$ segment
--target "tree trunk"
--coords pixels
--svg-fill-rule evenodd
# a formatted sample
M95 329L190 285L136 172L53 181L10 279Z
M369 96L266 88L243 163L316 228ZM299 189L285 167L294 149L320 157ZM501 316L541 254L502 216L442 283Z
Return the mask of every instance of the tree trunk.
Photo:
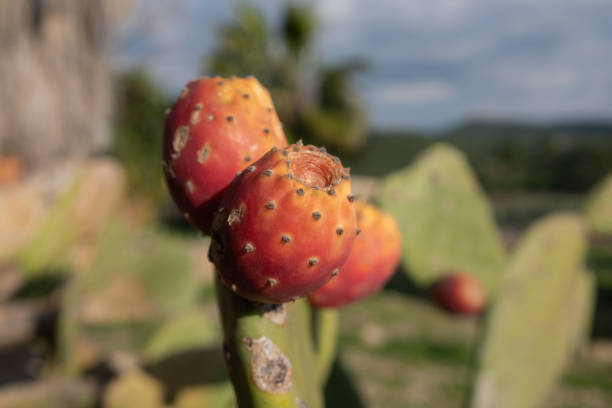
M56 160L67 156L84 155L106 150L110 141L110 118L112 106L112 90L110 78L108 52L110 31L131 2L116 0L0 0L0 101L0 156L15 154L23 159L29 169L43 167Z

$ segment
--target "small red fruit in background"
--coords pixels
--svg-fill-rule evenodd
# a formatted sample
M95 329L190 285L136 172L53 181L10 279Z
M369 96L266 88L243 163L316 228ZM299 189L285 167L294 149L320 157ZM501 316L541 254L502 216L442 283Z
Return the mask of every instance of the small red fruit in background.
M483 309L486 303L486 296L483 288L480 282L473 276L465 272L461 271L456 273L450 274L440 279L433 284L430 291L432 299L440 306L448 312L461 315L472 315L479 314Z
M349 256L337 275L320 289L309 295L309 300L312 305L319 308L330 307L340 307L352 302L368 297L378 291L390 278L395 271L400 260L401 248L401 237L399 228L394 218L371 205L361 201L356 201L356 207L357 223L360 233L357 237Z
M285 147L287 142L269 94L254 77L244 78L229 78L214 77L194 80L189 83L167 115L163 141L163 164L165 177L171 194L177 206L192 223L204 233L209 234L213 215L226 189L237 173L258 159L273 147Z
M327 282L347 258L354 241L357 227L348 171L342 167L339 159L314 146L304 146L299 143L280 150L274 149L247 168L231 183L220 206L212 227L212 240L209 254L224 284L239 295L247 299L264 303L283 303L309 294Z

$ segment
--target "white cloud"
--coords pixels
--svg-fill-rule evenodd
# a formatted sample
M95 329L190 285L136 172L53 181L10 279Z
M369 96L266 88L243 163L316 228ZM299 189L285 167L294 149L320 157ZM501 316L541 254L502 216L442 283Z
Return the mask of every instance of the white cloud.
M612 2L608 0L432 0L428 1L388 0L312 0L323 22L318 44L327 62L358 55L370 58L375 68L364 75L364 92L372 109L371 115L376 124L431 126L476 114L510 115L544 119L554 119L572 112L578 115L598 115L612 118L612 30ZM216 27L231 17L231 6L226 2L202 2L194 0L181 0L181 12L170 13L165 25L155 33L145 47L153 45L149 55L131 54L147 63L167 89L177 89L197 72L201 57L213 46ZM282 9L283 0L249 0L263 9L270 16ZM154 4L163 4L162 0L155 0Z

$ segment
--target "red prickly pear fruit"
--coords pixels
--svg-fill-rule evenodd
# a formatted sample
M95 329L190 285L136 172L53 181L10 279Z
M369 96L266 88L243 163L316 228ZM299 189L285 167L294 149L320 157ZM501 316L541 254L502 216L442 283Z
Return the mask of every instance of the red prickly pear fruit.
M472 275L463 271L459 271L448 275L438 280L431 286L430 293L433 301L445 310L451 313L461 315L475 315L480 313L483 309L486 303L486 296L483 288L480 282Z
M348 170L343 168L339 159L314 146L305 146L299 142L281 150L273 149L242 172L230 185L220 206L212 227L212 239L209 256L214 263L222 282L237 294L247 299L263 303L282 303L305 296L322 286L344 262L348 256L357 232L355 212Z
M225 191L237 173L256 160L273 147L285 147L287 142L269 94L254 77L229 79L218 77L190 81L174 105L167 114L163 142L163 164L165 176L170 193L178 207L191 222L204 233L208 235L214 213Z
M365 298L377 292L391 277L399 263L401 251L401 236L398 225L393 217L371 205L358 200L355 204L358 228L360 232L356 239L350 254L336 276L318 290L309 295L309 301L314 307L323 308L329 308L340 307Z

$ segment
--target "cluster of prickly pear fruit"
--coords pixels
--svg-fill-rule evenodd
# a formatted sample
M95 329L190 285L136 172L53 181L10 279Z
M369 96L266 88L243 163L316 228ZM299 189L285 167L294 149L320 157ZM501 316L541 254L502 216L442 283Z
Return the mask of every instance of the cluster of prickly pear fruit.
M195 80L189 83L167 115L164 135L163 158L164 171L169 190L177 205L197 228L213 237L209 254L224 284L234 292L247 299L264 303L281 303L305 296L320 288L338 273L349 254L358 229L356 223L348 169L343 168L339 159L327 153L324 148L297 144L288 146L268 92L253 77L244 79L215 77ZM387 280L395 266L394 260L399 252L399 235L394 223L383 217L385 227L371 228L371 233L383 237L387 228L395 227L392 238L385 237L387 245L377 245L376 239L365 238L355 253L367 257L353 262L365 262L358 268L361 278L339 279L329 287L347 284L351 288L334 302L337 306L375 292ZM381 272L368 271L366 265L373 264L378 250L394 252Z
M399 232L393 218L363 204L359 222L364 235L352 253L352 261L343 267L359 231L348 170L323 148L298 143L288 146L268 93L255 79L225 79L217 77L190 82L168 114L164 136L163 163L168 187L177 205L194 225L212 238L208 256L215 265L219 284L217 294L225 332L226 360L240 404L256 407L293 406L320 407L319 383L331 365L337 327L336 311L314 312L324 317L312 325L317 332L314 336L306 315L301 318L282 303L307 296L320 289L311 299L312 304L323 306L339 306L374 293L386 282L397 265L400 248ZM341 277L322 289L342 268ZM299 365L305 372L295 369L291 378L292 364ZM307 350L318 349L315 358ZM316 367L316 374L308 371L311 365Z
M371 205L357 200L356 205L357 222L359 234L347 260L333 279L309 296L310 303L316 307L339 307L364 298L376 292L389 280L399 263L401 247L401 238L398 226L394 218Z
M337 158L320 149L298 143L283 149L273 149L256 162L245 169L234 181L228 190L213 222L210 256L220 274L221 280L236 293L247 299L264 303L281 303L305 296L325 284L343 264L351 249L357 228L348 172L342 166Z
M189 83L167 115L163 141L163 166L168 188L176 204L190 221L204 233L209 234L212 216L223 196L224 192L237 173L273 147L284 147L287 142L269 94L254 77L225 79L214 77L194 80Z

